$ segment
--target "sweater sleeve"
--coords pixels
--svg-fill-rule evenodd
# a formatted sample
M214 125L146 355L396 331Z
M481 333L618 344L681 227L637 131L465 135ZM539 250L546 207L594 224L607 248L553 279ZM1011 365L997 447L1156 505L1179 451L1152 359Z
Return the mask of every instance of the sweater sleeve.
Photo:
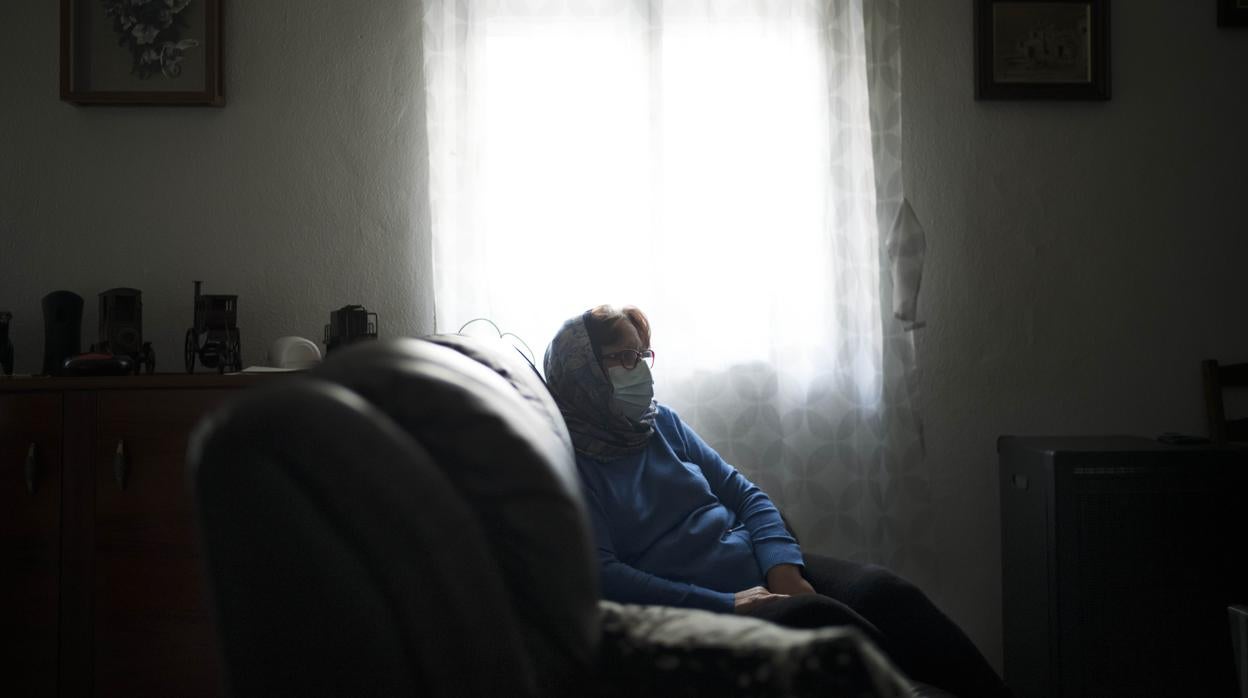
M701 469L715 496L733 512L750 533L760 571L764 579L773 566L780 564L804 565L800 547L787 529L778 510L767 495L728 463L673 412L685 452L685 457Z
M732 612L735 606L735 594L726 592L720 592L693 584L672 581L640 570L621 561L617 558L605 515L595 493L587 487L583 489L595 537L600 570L603 598L620 603L646 604L696 608L720 612Z

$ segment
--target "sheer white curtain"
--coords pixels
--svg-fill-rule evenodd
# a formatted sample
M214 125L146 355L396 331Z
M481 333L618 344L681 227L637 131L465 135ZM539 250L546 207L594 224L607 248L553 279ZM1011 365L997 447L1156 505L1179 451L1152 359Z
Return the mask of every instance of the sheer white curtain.
M915 383L911 341L894 312L911 321L923 240L901 198L897 0L426 0L424 39L437 327L452 332L474 317L488 317L541 353L561 321L598 303L638 304L653 321L657 397L677 409L726 458L767 490L793 521L807 548L844 557L884 562L920 578L931 572L931 505L911 401Z

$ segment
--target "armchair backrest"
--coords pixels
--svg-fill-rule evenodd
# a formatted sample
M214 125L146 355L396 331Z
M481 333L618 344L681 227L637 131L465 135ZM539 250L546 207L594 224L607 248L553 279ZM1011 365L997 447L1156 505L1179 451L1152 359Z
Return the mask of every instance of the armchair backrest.
M362 343L343 350L309 375L276 379L273 385L252 391L208 419L192 441L191 460L209 577L230 690L237 695L331 693L362 695L485 695L566 692L592 667L598 637L596 568L566 429L538 379L521 360L473 339L436 339Z

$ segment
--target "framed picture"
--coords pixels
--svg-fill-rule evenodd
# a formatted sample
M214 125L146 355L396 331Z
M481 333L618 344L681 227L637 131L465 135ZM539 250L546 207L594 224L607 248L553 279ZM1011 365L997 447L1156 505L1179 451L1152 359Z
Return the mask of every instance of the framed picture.
M1218 0L1218 25L1224 27L1248 27L1248 0Z
M60 99L77 104L188 105L223 106L221 27L221 0L61 0Z
M986 100L1038 99L1073 100L1106 100L1110 98L1110 61L1109 0L975 0L975 99Z

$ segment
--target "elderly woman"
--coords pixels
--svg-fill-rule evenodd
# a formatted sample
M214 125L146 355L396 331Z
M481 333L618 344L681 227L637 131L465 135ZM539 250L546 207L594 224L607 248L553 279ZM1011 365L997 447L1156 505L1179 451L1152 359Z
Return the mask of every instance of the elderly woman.
M882 568L802 552L770 498L725 461L669 408L653 400L651 332L647 317L636 307L599 306L566 321L551 343L545 357L545 376L572 436L585 497L595 535L604 597L617 602L677 606L747 614L792 627L857 626L882 647L909 676L966 697L1009 695L1002 682L966 635L917 588Z

